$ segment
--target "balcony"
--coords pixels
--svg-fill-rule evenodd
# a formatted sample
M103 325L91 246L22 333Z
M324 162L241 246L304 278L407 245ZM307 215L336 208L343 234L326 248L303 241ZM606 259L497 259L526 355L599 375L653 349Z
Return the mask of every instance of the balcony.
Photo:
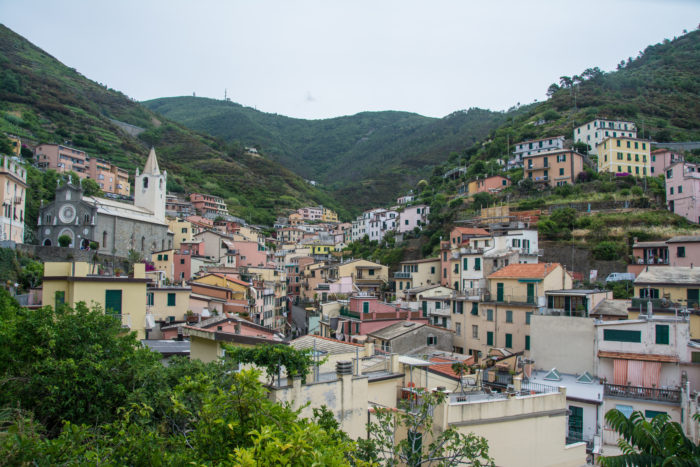
M539 306L544 306L545 302L545 297L512 295L506 294L492 294L487 292L484 295L483 301L490 302L520 305Z
M639 387L635 386L619 385L604 383L604 395L612 397L633 399L672 403L675 404L680 404L681 396L681 389L657 388Z
M394 278L399 279L410 279L412 273L408 272L395 272L394 274Z
M449 306L445 306L445 307L434 309L428 313L432 316L443 316L448 317L451 315L451 311Z
M357 319L360 319L360 313L358 312L351 311L347 308L345 307L341 307L340 310L340 315L346 317Z

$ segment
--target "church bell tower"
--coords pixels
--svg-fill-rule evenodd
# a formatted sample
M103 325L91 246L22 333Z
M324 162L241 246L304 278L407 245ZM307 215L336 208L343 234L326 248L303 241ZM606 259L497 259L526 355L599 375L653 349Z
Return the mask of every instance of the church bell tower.
M151 211L156 219L164 223L165 219L166 192L167 180L167 171L161 172L158 165L155 149L152 147L149 153L144 169L141 174L137 168L135 176L134 199L134 205Z

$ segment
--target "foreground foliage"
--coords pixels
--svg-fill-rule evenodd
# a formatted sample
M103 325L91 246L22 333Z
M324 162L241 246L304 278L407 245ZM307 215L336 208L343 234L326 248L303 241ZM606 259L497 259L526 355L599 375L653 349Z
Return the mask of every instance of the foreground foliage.
M601 458L601 465L608 467L643 466L700 466L700 446L693 443L685 434L679 423L670 421L670 416L666 414L661 414L648 421L642 412L635 411L628 418L616 408L606 413L605 420L612 429L619 433L621 437L618 441L618 445L624 453L618 456L605 456ZM695 413L694 418L700 422L700 416Z

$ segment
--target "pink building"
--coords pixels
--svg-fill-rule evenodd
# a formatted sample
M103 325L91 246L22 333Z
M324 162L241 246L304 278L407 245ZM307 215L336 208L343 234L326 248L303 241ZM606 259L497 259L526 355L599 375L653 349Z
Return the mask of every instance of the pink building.
M669 260L670 266L677 267L683 267L700 266L700 236L678 236L667 240Z
M236 263L237 266L264 266L267 262L267 252L264 246L256 242L248 241L233 241L232 243L236 252L238 257Z
M52 169L60 173L71 171L76 172L81 178L88 177L88 156L86 152L65 146L52 144L40 144L35 149L35 157L39 168Z
M407 320L428 324L428 319L422 316L422 312L401 308L395 305L379 301L378 297L370 296L354 296L349 299L348 306L342 308L337 320L337 325L330 327L330 321L326 316L322 316L321 329L321 336L331 337L350 342L361 337L362 341L367 334L384 328L390 325Z
M420 228L428 223L428 216L430 209L427 205L421 204L422 205L410 206L405 207L403 211L399 213L399 217L397 229L399 233L411 231L416 227Z
M670 150L662 148L651 152L651 175L656 176L663 175L667 167L677 162L685 160L683 156Z
M696 164L684 162L677 162L665 168L666 188L666 197L668 209L672 212L684 217L695 224L700 222L700 180L700 164Z
M211 195L199 193L192 193L190 196L190 201L199 214L203 215L207 214L222 215L228 215L228 212L226 204L222 198Z
M181 281L183 280L188 281L192 278L191 269L191 262L192 256L199 256L200 242L182 242L179 250L174 253L174 277L175 281Z
M489 193L493 193L501 191L511 185L510 180L505 177L499 175L495 175L483 179L479 179L469 183L468 188L470 194L485 192Z
M307 207L298 209L297 213L301 215L303 220L312 221L318 221L322 220L323 214L323 209L320 205L316 207Z

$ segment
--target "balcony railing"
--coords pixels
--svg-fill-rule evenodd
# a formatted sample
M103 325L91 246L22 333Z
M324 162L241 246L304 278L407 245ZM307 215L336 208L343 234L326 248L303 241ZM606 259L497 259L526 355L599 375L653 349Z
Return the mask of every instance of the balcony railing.
M635 399L666 402L678 404L681 399L681 391L678 389L639 387L635 386L619 385L605 383L604 388L604 395L606 396Z
M408 272L395 272L393 276L397 279L410 279L412 273Z
M664 310L684 307L685 303L677 303L665 298L652 298L642 297L640 298L632 298L631 307L636 309L640 308L645 312L650 301L652 305L652 310ZM697 300L690 300L686 302L688 307L692 307L697 304Z
M486 293L484 296L484 301L491 302L503 303L518 304L533 305L540 306L540 302L544 302L544 297L532 296L526 296L503 294L497 294Z
M340 310L340 315L343 316L358 319L360 319L360 313L358 312L351 311L347 308L345 307L341 307Z

